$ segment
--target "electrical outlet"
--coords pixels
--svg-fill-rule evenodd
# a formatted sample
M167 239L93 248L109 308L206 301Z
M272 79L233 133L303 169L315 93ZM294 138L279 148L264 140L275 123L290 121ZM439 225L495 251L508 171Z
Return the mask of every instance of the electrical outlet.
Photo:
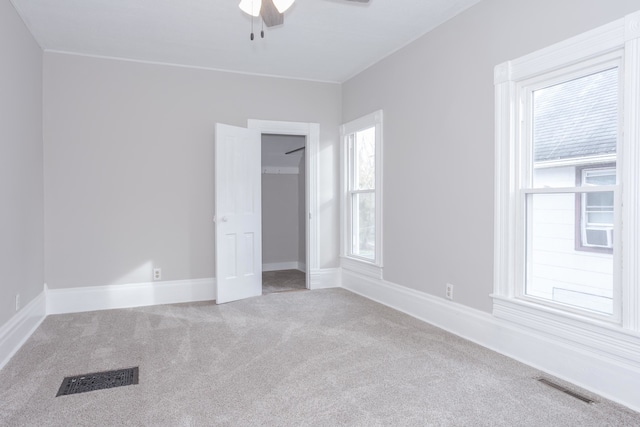
M446 291L445 295L447 299L453 300L453 285L449 283L447 283L446 286Z
M20 308L20 294L16 294L15 299L15 309L17 312Z
M153 279L154 281L159 280L161 280L161 268L154 268L153 271Z

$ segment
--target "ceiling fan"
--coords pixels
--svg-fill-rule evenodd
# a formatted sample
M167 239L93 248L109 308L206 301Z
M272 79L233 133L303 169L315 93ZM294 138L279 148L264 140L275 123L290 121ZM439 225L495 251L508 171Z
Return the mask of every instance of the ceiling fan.
M284 24L284 12L293 4L295 0L241 0L239 6L242 11L254 17L260 16L265 25L268 27ZM344 0L347 1L362 3L367 3L371 0ZM251 34L251 40L253 40L253 31ZM262 32L260 36L264 37L264 32Z

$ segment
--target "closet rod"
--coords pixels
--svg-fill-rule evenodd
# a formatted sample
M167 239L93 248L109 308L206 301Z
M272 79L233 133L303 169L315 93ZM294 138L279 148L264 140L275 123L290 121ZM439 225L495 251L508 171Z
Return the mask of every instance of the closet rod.
M285 155L286 155L302 150L306 149L305 148L305 146L298 148L291 151L285 153Z

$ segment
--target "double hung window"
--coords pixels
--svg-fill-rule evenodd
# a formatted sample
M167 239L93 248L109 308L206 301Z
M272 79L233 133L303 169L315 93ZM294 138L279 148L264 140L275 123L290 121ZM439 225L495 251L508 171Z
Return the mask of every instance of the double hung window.
M381 266L381 219L382 211L381 207L382 165L382 110L341 126L344 147L343 182L345 193L343 216L343 226L344 232L343 253L346 257Z
M494 315L539 329L547 320L560 324L566 320L587 322L592 325L613 324L625 329L640 330L640 289L637 264L640 258L640 146L640 31L624 22L640 21L640 13L601 28L496 67L496 181Z

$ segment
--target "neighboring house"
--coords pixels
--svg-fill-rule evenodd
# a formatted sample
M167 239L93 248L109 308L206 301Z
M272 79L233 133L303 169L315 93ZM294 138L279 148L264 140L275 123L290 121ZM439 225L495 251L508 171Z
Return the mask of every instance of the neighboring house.
M613 191L597 193L538 195L533 199L534 222L529 232L532 237L528 243L533 255L530 271L528 292L551 300L605 313L612 313L614 220L613 203ZM616 149L618 134L618 105L617 68L580 79L536 91L534 103L534 165L533 178L535 187L565 188L600 185L614 185L616 181Z

